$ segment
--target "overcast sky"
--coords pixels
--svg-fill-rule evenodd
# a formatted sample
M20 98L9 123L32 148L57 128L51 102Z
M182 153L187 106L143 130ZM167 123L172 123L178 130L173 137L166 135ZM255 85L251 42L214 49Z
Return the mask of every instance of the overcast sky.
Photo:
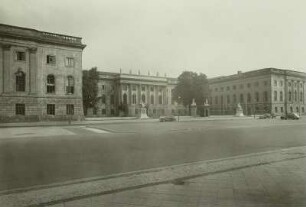
M120 68L127 73L131 70L135 73L140 70L142 74L147 74L149 69L152 75L158 73L176 77L184 70L188 70L205 73L210 77L233 74L239 70L246 71L268 67L285 68L306 72L306 1L302 0L291 1L287 0L0 0L0 23L32 28L45 31L83 37L83 43L87 45L83 54L83 68L87 69L96 66L102 71L119 72Z

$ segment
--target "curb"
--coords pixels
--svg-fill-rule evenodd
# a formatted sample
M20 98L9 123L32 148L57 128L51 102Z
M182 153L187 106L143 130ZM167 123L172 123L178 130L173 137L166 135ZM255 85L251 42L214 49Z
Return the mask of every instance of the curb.
M259 153L255 153L220 159L205 161L201 161L184 164L138 171L108 176L77 180L60 184L55 184L47 186L41 186L24 189L19 189L15 192L0 192L0 204L7 207L38 206L45 206L57 204L64 202L100 195L114 193L134 189L167 183L171 183L180 182L184 180L212 174L231 171L235 170L280 162L288 161L296 159L306 158L306 146L304 146Z

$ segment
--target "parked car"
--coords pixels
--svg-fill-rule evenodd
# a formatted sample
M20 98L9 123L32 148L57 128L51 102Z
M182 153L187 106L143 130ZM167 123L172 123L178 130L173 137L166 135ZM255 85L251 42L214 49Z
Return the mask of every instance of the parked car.
M281 116L281 119L284 120L291 119L296 120L300 119L300 116L296 113L287 113L287 115L285 114Z
M171 115L172 116L162 116L159 118L160 122L174 121L176 121L176 118L175 117Z
M264 114L259 116L259 119L268 119L272 118L272 119L276 117L277 116L273 113L266 113Z

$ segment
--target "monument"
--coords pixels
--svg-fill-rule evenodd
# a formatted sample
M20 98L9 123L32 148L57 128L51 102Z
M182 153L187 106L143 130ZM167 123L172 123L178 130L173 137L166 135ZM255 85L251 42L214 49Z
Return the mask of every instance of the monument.
M190 104L191 110L191 116L195 117L196 115L197 117L197 106L195 102L195 99L193 99L192 102L191 106Z
M144 103L141 103L140 106L140 119L148 119L149 117L147 115L147 109Z
M241 107L240 103L238 103L236 109L236 115L234 116L240 117L244 116L242 107Z

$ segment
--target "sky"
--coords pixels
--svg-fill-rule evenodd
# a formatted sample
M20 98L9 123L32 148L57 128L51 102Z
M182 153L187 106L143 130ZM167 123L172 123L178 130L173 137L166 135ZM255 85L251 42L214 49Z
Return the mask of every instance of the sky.
M0 0L0 23L32 28L39 30L82 37L83 43L87 45L83 53L83 69L89 69L96 66L100 71L119 72L121 67L122 72L148 74L149 70L151 75L158 73L162 76L166 73L168 77L176 77L183 71L187 70L205 74L209 77L213 77L234 74L239 70L243 72L261 68L272 67L306 72L306 1L302 0L289 1L285 0L13 0Z

